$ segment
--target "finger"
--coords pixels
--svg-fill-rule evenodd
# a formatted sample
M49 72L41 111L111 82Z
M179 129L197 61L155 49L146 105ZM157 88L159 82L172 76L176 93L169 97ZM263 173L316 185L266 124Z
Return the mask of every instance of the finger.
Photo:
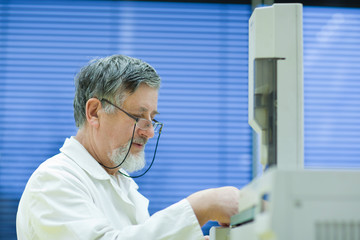
M230 224L228 223L224 223L218 222L220 226L225 227L229 227Z

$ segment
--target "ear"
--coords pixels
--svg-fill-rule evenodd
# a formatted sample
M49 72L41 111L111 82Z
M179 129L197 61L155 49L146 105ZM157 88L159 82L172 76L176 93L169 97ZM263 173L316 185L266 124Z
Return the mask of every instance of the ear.
M96 98L91 98L87 101L86 106L86 118L89 125L95 127L93 128L98 128L100 124L98 114L99 112L102 108L100 100L99 100Z

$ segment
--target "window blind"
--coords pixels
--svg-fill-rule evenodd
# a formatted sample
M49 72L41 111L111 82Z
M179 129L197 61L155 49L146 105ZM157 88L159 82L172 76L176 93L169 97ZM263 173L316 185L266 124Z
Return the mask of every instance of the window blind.
M115 48L112 14L113 10L111 6L105 2L101 3L93 2L86 4L68 2L14 1L1 1L1 19L0 52L1 79L0 88L1 109L0 172L0 239L16 239L15 228L15 218L18 202L27 180L36 167L47 158L57 153L65 138L75 133L72 109L72 100L74 93L73 77L81 65L86 63L92 56L107 55L112 53Z
M303 11L304 45L304 102L305 122L304 126L305 136L305 168L360 168L360 41L360 9L343 8L305 7Z
M206 188L227 185L244 186L251 178L251 132L247 124L247 23L251 11L249 5L145 2L103 1L25 1L15 0L0 2L0 68L1 133L0 144L0 239L15 239L15 218L17 205L27 180L39 164L58 152L65 138L75 134L72 103L74 92L73 78L81 66L93 58L120 53L143 59L155 67L162 78L158 109L160 113L159 120L165 124L158 149L157 157L151 171L137 181L141 192L150 199L150 214L160 210L196 191ZM146 151L147 158L152 158L152 143Z

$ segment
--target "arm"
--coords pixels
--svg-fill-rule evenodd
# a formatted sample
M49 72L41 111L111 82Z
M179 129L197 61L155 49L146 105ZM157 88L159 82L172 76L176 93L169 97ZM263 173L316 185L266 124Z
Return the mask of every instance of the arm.
M43 172L38 175L30 184L31 188L27 189L23 197L21 207L19 212L20 218L19 224L17 228L19 239L110 239L135 240L144 239L153 240L157 239L168 240L201 240L204 238L199 225L191 207L188 201L185 199L155 214L144 222L137 224L124 222L123 227L114 227L114 223L109 220L94 202L89 191L83 183L72 175L64 176L68 173L54 171L50 174ZM122 210L126 213L126 208Z

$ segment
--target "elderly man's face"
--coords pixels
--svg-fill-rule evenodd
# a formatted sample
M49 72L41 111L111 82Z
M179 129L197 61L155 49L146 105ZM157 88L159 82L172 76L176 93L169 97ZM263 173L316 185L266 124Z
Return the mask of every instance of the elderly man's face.
M117 110L115 114L109 114L102 119L100 135L102 140L99 143L104 149L109 160L114 163L111 166L117 165L122 162L125 157L129 147L134 127L135 121L124 113ZM121 108L136 117L152 120L157 113L158 90L152 88L142 83L136 91L125 100ZM154 137L154 132L152 128L145 130L136 127L133 142L131 145L131 149L126 161L121 167L124 167L129 172L141 169L144 165L144 148L148 139Z

